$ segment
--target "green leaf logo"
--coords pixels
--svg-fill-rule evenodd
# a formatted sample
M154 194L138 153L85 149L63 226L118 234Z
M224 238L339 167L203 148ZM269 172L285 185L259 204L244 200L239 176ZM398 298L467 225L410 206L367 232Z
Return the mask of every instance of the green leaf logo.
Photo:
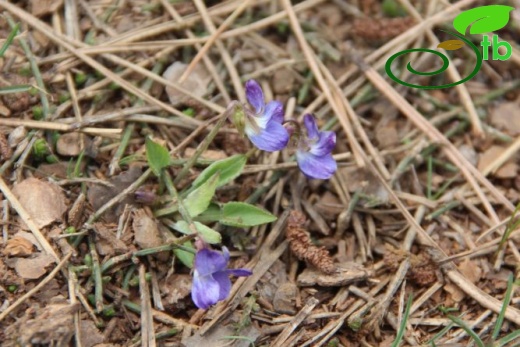
M464 46L464 42L460 40L448 40L438 44L437 48L441 48L447 50L457 50L463 47Z
M467 28L471 26L469 34L482 34L498 30L506 26L509 20L509 14L514 8L509 6L501 5L489 5L475 8L465 11L458 15L453 21L453 25L456 30L464 36Z

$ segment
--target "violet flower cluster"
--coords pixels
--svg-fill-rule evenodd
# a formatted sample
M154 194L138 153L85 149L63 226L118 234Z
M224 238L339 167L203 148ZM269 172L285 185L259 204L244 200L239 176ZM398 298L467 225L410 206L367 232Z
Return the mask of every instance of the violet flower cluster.
M329 131L319 131L314 117L309 114L304 115L304 122L305 132L298 129L291 134L283 124L284 111L282 103L278 101L269 101L266 105L263 92L259 84L254 80L248 80L245 85L247 100L251 107L246 107L243 112L238 112L239 117L234 117L233 121L241 133L245 133L254 145L259 149L270 152L282 150L287 147L291 136L297 144L296 159L300 169L308 178L327 179L331 177L337 169L337 165L331 153L335 146L336 140L335 132Z
M232 119L239 132L246 135L257 148L268 152L279 151L287 147L289 143L296 143L296 160L301 171L309 178L322 179L329 179L337 169L337 165L331 153L336 143L336 134L331 131L320 131L313 116L305 113L302 126L292 121L284 124L284 111L282 103L278 101L270 101L266 103L263 92L259 84L254 80L250 80L245 83L246 97L250 107L236 104ZM230 256L228 249L224 246L222 252L211 250L207 244L199 244L198 250L195 256L192 289L191 293L193 301L198 308L206 309L220 301L225 300L229 295L231 288L230 276L248 276L253 273L247 269L227 269Z

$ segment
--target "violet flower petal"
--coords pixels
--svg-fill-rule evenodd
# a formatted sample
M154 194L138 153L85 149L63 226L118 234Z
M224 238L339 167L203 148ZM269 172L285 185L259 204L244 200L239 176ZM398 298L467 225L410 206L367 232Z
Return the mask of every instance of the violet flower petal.
M192 288L191 295L193 301L197 307L204 309L208 308L219 300L220 292L220 287L219 282L214 279L211 275L201 276L196 269L194 272Z
M210 275L216 272L221 271L226 269L229 258L226 258L226 256L219 252L204 248L197 252L195 256L194 263L194 267L198 272L202 276Z
M280 123L282 123L284 118L284 114L283 105L280 101L275 100L267 103L265 107L264 116L268 117L269 120L274 121Z
M319 135L319 131L315 118L311 115L309 114L305 114L303 119L305 127L306 127L307 131L308 138L312 140L318 137Z
M258 148L265 151L270 152L277 151L281 150L286 147L289 140L289 135L287 131L283 125L279 123L274 121L267 122L266 128L259 132L255 132L255 130L250 127L246 126L245 131L252 143Z
M225 300L228 296L230 292L231 288L231 281L227 272L228 271L223 271L213 274L213 278L218 282L219 288L219 292L218 301Z
M249 103L255 110L256 114L260 114L263 111L265 104L263 92L259 84L255 80L251 79L245 83L245 89L246 97Z
M307 177L317 179L326 179L330 178L334 174L337 169L337 164L330 153L326 155L322 156L316 156L309 152L298 150L296 153L296 158L299 166L301 170Z
M318 141L310 145L310 150L309 152L317 156L323 156L332 152L336 144L336 136L335 132L331 131L324 131L319 133Z

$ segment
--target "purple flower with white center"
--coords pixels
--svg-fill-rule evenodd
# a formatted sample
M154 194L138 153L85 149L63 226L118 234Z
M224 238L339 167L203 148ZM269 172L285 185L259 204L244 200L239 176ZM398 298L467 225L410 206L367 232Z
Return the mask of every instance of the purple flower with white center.
M230 275L241 276L248 276L252 274L251 270L243 269L227 269L230 256L227 248L223 246L223 252L214 251L208 248L202 248L195 254L193 282L191 295L193 300L197 307L205 309L218 302L227 298L231 289L231 282L229 278Z
M284 112L282 103L278 101L270 101L266 105L263 92L259 84L254 80L250 80L245 83L246 97L253 110L246 109L244 129L251 142L259 149L270 152L281 150L286 147L289 140L289 134L282 124L283 120Z
M332 131L319 131L315 120L313 116L309 114L304 114L304 124L307 131L307 136L300 134L296 156L298 164L302 172L309 178L322 179L328 179L334 174L337 169L337 163L333 158L331 153L335 146L336 142L336 134Z

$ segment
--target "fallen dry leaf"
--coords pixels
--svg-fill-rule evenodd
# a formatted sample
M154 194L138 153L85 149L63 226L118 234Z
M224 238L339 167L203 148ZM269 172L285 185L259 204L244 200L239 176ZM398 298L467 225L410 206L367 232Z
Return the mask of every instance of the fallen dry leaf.
M458 267L462 274L470 281L475 284L476 283L481 279L482 273L482 269L477 264L477 262L469 259L465 259L460 263Z
M481 155L478 164L478 170L482 172L486 168L499 156L507 149L505 147L493 145L483 153ZM517 174L518 170L518 166L513 160L509 160L494 172L490 173L494 176L498 178L515 178Z
M277 288L273 300L273 306L276 312L293 315L297 312L295 306L296 304L295 299L298 291L297 287L294 283L290 282L286 282Z
M146 214L146 213L143 209L139 209L134 212L133 222L132 225L134 232L134 236L136 244L142 249L146 248L150 248L160 246L164 243L159 230L157 222L152 218Z
M31 12L34 16L39 17L47 15L52 13L62 6L63 2L63 0L30 0Z
M16 237L21 237L27 240L28 241L39 250L41 251L42 249L41 245L39 243L34 235L30 232L28 232L20 230L13 236Z
M99 344L104 342L104 335L100 333L100 332L96 327L93 321L89 320L82 320L80 323L80 327L81 345L84 347L92 347Z
M41 228L61 219L67 208L65 201L65 197L60 187L52 183L34 178L29 178L14 186L13 193L24 207L38 227ZM28 229L25 223L21 223L24 229Z
M18 236L19 237L14 237L8 240L4 249L3 254L7 256L30 256L33 252L33 244L25 238Z
M29 258L17 258L14 267L17 274L21 277L27 280L37 279L44 275L47 271L47 267L48 267L55 262L54 257L48 254L38 253L35 257Z
M125 243L121 240L116 238L116 231L107 227L102 223L95 223L94 226L96 243L95 241L96 249L100 255L107 256L105 255L112 256L115 254L119 254L127 252L128 248Z
M182 305L180 301L185 298L191 293L192 281L192 276L185 274L174 274L163 279L159 282L159 286L162 297L162 301L165 306L171 306L177 309L182 309Z
M445 285L444 286L444 290L450 294L452 300L458 303L458 302L462 301L465 297L465 293L461 290L456 285L449 283Z
M35 312L28 309L25 315L7 328L6 335L11 341L7 341L7 343L16 343L7 346L47 346L64 347L68 346L74 334L73 314L78 311L80 304L68 305L70 304L55 303L47 306Z
M211 79L211 75L206 70L203 64L197 64L197 66L193 69L184 82L180 84L182 88L190 92L195 96L202 97L206 95L208 91L208 85ZM186 69L187 65L181 62L175 62L167 68L163 75L166 80L177 83L179 79ZM169 99L173 106L176 106L180 104L189 102L190 97L178 91L171 87L167 86L165 89Z
M490 110L490 123L497 128L504 131L510 135L515 136L520 134L520 117L517 116L520 111L520 101L515 101L513 102L507 102L501 103L495 107Z

